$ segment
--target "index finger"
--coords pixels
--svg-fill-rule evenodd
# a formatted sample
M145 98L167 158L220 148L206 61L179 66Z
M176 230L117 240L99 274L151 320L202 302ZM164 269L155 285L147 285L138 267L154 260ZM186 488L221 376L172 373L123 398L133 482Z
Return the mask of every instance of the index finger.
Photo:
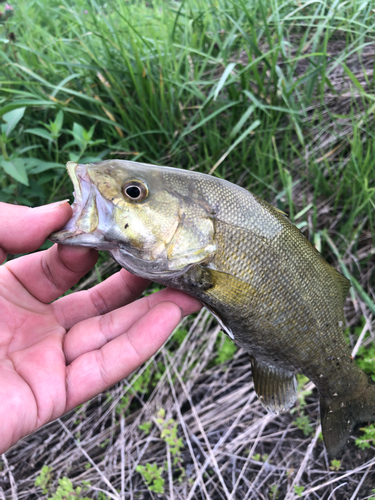
M61 246L56 244L45 251L35 253L18 258L6 263L3 267L11 272L26 290L41 302L48 303L54 300L60 296L75 284L95 265L98 257L97 251L81 247L77 247Z
M148 285L150 281L135 276L124 269L121 270L108 278L99 284L88 290L84 290L62 297L52 304L55 316L59 324L68 330L78 323L88 318L103 315L113 310L123 306L137 299Z

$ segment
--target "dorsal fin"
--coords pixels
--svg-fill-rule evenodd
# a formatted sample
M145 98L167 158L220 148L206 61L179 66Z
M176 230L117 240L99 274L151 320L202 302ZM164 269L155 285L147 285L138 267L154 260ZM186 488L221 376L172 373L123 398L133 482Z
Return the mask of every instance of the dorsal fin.
M254 358L250 356L252 367L252 372L254 383L254 387L262 405L269 413L275 414L287 412L294 403L297 395L297 383L293 372L284 370L270 364L264 362L260 362Z

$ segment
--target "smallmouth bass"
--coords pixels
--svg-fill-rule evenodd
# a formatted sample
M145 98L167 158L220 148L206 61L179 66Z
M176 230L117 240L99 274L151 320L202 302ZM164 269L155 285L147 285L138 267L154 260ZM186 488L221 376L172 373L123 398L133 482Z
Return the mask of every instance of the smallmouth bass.
M296 373L302 373L314 382L319 391L323 437L328 452L334 456L342 448L356 423L375 419L375 387L364 372L354 363L343 335L343 304L350 285L349 281L328 264L310 243L282 212L246 190L229 182L200 173L121 160L109 160L85 165L69 162L67 167L74 186L73 217L62 230L51 235L50 240L64 244L86 246L108 251L117 262L131 273L183 291L197 298L216 316L225 332L250 355L255 390L263 406L271 413L286 412L296 400Z

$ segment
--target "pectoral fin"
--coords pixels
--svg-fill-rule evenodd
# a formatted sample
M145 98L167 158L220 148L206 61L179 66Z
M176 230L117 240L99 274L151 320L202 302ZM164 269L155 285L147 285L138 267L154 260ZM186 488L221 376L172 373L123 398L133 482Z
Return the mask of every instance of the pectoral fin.
M270 413L275 414L287 412L294 403L296 399L297 382L293 372L278 368L273 365L258 361L251 357L251 360L253 377L255 390L263 407Z

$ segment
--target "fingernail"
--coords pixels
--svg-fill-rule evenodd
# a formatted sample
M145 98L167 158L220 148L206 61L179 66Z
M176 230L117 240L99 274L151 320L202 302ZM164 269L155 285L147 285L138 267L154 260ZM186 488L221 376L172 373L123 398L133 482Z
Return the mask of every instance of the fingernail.
M69 199L65 199L67 200L64 200L41 206L37 207L33 207L32 210L36 212L46 212L54 210L61 205L65 203L69 202Z

